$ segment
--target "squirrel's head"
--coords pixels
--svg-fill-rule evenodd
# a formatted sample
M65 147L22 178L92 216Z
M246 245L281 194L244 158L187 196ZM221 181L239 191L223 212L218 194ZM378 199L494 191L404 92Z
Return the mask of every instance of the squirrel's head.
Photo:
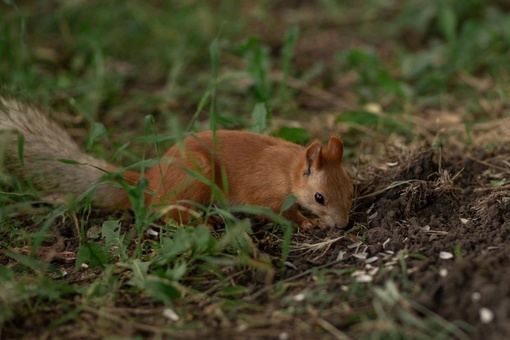
M343 142L338 136L331 136L326 149L322 145L319 141L314 141L306 150L305 155L305 159L301 162L302 166L298 170L298 184L294 193L297 198L297 203L317 216L324 225L331 227L345 228L347 225L353 197L353 186L348 176L343 167L342 161L343 155Z

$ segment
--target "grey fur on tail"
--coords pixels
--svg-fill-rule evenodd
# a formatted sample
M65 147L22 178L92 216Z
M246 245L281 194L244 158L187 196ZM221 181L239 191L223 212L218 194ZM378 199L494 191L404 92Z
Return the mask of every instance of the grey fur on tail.
M36 107L8 97L0 97L0 160L3 159L5 169L22 180L30 181L45 195L61 195L77 197L95 185L107 171L116 171L117 167L84 153L61 126L49 119L45 113ZM111 208L119 205L119 200L125 199L125 194L122 189L104 183L94 188L93 203L98 206L105 208ZM68 160L84 165L70 164L60 160ZM23 135L21 153L19 148L20 135Z

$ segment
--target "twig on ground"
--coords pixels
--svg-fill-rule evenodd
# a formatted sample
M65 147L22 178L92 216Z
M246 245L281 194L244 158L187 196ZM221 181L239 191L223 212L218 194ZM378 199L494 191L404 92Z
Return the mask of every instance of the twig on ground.
M322 318L318 318L316 321L321 327L332 335L335 339L341 340L345 340L352 339L329 322Z
M355 201L372 197L376 196L384 192L396 187L410 183L418 181L419 180L407 180L403 181L397 181L392 183L388 186L384 188L366 195L359 196L355 198Z
M487 166L487 167L496 169L504 172L508 174L510 174L510 169L509 169L492 164L483 160L480 160L475 158L470 155L467 155L467 158L483 165Z

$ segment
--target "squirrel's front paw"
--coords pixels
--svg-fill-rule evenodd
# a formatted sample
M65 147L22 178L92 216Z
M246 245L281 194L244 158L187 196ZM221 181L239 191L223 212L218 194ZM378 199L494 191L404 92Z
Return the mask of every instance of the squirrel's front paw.
M304 229L309 229L313 227L314 226L316 226L322 229L326 228L326 226L320 219L316 218L314 219L306 219L301 223L300 227Z

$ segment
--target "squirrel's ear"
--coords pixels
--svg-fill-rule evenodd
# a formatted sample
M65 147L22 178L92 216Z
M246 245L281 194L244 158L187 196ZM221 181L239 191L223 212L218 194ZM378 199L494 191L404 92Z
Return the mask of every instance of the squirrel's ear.
M309 176L312 170L313 169L317 170L321 168L322 164L322 144L318 141L314 141L306 150L306 159L305 168L303 174L305 176Z
M327 148L328 152L335 160L342 161L343 155L343 143L341 139L339 137L335 136L331 136Z

